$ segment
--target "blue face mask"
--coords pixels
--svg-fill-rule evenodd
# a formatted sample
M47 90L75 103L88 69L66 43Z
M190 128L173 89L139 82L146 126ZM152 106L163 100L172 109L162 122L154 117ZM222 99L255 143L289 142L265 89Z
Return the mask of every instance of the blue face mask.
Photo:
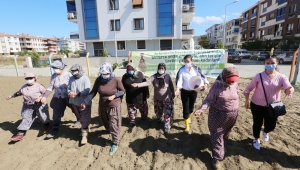
M276 69L276 64L267 64L269 65L265 65L265 69L271 71Z
M134 73L134 71L132 70L130 70L126 72L130 75L133 75Z

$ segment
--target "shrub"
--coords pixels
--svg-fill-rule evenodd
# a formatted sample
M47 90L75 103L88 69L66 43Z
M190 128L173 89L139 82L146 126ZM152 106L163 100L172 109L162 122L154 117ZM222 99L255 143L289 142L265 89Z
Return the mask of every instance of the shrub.
M106 48L103 50L103 56L106 57L108 56L108 52Z
M32 58L32 62L34 67L40 67L41 66L40 61L40 54L33 50L32 51L30 54L31 58Z

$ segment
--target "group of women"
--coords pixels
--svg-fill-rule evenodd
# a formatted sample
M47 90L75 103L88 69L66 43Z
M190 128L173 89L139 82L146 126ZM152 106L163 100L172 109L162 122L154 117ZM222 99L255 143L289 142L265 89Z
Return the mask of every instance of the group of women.
M220 167L219 162L224 159L224 140L227 140L231 129L235 124L238 116L239 104L239 86L238 88L239 75L238 70L232 67L225 68L211 87L206 98L198 109L194 112L194 105L197 98L197 92L189 87L189 80L195 76L200 76L205 84L200 90L204 91L209 83L199 67L193 64L192 56L188 55L184 57L185 65L179 69L176 79L176 87L174 87L171 76L166 73L167 66L163 63L158 64L157 72L147 80L142 72L137 71L133 63L129 63L126 68L126 72L121 79L115 77L112 67L109 63L103 63L100 68L100 76L96 79L92 89L90 91L90 82L89 77L85 76L81 66L76 64L71 67L70 72L64 71L66 65L60 61L56 61L50 65L55 72L51 77L50 84L47 89L42 85L37 82L37 77L32 73L25 73L26 84L22 86L20 90L12 95L7 97L8 100L14 97L23 95L24 100L22 110L22 121L18 128L19 132L10 140L17 141L22 139L37 115L45 125L44 133L47 134L46 138L52 138L58 134L59 129L59 125L64 114L66 107L70 107L76 117L77 121L73 126L81 126L81 133L82 137L81 144L87 144L88 127L91 121L91 112L92 100L98 92L100 96L99 101L98 113L106 130L110 132L112 139L112 144L109 155L113 155L117 150L120 140L121 122L122 118L121 113L122 96L126 93L126 101L128 113L128 117L132 128L136 127L136 117L139 109L142 121L148 119L148 105L149 91L148 86L153 85L154 89L154 109L158 123L164 122L164 129L165 133L169 133L174 120L174 98L181 93L182 111L185 124L185 132L189 133L189 128L191 121L191 115L198 116L209 107L208 125L211 136L212 154L215 168ZM248 110L250 107L253 117L253 134L254 136L253 145L256 149L260 149L260 131L264 123L263 138L266 143L269 139L269 132L273 131L276 125L277 117L270 117L268 114L268 105L276 101L280 101L281 88L284 87L284 92L287 96L291 97L294 91L286 76L277 71L277 59L269 55L265 61L265 70L254 77L244 91L244 95L246 99L245 106ZM53 125L51 130L48 107L46 100L53 90L55 91L49 106L53 109ZM267 104L263 91L263 86L266 88ZM254 89L255 89L250 103L249 94Z

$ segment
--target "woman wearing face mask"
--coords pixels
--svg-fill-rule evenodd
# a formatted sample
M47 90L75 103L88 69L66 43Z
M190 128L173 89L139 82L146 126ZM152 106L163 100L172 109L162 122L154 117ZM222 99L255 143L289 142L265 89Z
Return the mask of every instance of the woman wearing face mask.
M141 111L141 116L142 120L146 120L148 116L148 105L147 100L149 97L149 88L147 87L142 88L138 89L131 86L131 84L145 82L146 80L143 74L135 69L133 63L127 63L129 64L125 67L127 68L127 73L124 74L122 78L122 82L126 91L126 101L127 105L128 115L130 121L131 127L134 127L136 122L135 123L135 118L137 114L137 110Z
M176 95L180 95L179 94L181 90L181 97L183 109L183 117L185 121L185 128L186 126L185 132L189 134L189 125L191 122L191 115L193 112L194 108L194 104L196 100L197 96L197 92L192 89L189 88L189 81L192 77L197 76L201 76L201 77L204 82L204 86L202 87L202 91L206 89L209 83L206 77L202 72L201 69L192 63L192 59L191 55L187 55L184 57L184 61L185 65L180 68L177 74L176 79L176 84L177 88L175 92Z
M91 103L87 103L86 108L85 110L81 110L81 105L86 97L88 96L90 89L90 81L88 77L84 75L84 72L81 66L82 65L74 64L70 69L72 76L69 81L68 91L69 97L69 103L72 105L74 113L79 120L81 125L81 135L82 137L81 144L86 144L87 142L88 131L88 127L91 121Z
M72 75L70 72L65 72L64 69L67 66L62 62L58 60L57 60L54 62L50 64L52 65L50 65L54 71L54 73L51 77L50 84L46 91L41 100L42 104L46 102L46 98L51 94L53 90L55 90L54 94L52 100L51 98L50 106L53 110L53 127L51 131L46 137L48 138L52 138L56 135L58 134L58 130L61 119L64 115L64 112L67 106L68 107L73 111L73 107L69 104L68 89L69 80ZM77 124L79 123L77 117Z
M164 123L165 133L169 133L171 127L173 123L174 113L174 104L173 100L175 97L174 87L170 75L166 73L166 65L163 63L159 63L157 73L150 77L148 81L143 83L135 83L131 85L134 87L144 87L149 86L152 84L154 87L154 108L155 112L158 122L162 122L162 116L164 113Z
M122 83L119 79L114 76L113 69L109 63L103 63L100 68L100 76L96 80L91 91L88 96L81 105L83 111L88 103L90 103L97 93L100 95L98 112L99 116L103 123L106 130L110 132L112 139L112 144L109 154L113 155L117 150L120 139L121 123L122 119L121 110L121 106L122 102L121 97L125 94L125 90Z
M36 82L37 78L33 73L25 73L24 76L26 84L21 87L21 89L12 95L9 96L5 99L9 100L12 98L18 97L19 96L23 96L24 101L21 113L22 119L21 123L18 127L19 132L14 136L10 139L13 141L17 141L22 140L27 130L29 130L36 116L37 115L40 120L44 125L45 126L44 133L45 135L50 129L50 125L48 105L47 103L42 104L40 101L42 97L46 90L46 88L42 85Z
M232 67L224 68L220 76L220 80L216 80L216 81L212 86L206 98L198 109L193 115L198 116L202 113L209 107L208 125L211 137L212 153L213 160L215 168L220 168L219 161L224 160L224 139L227 140L230 132L236 121L238 115L239 103L239 90L237 81L239 80L238 70Z
M281 88L284 88L284 92L286 96L291 97L294 91L294 89L291 85L287 77L277 71L277 61L276 57L271 56L267 56L264 62L265 66L265 71L258 74L254 77L245 89L244 94L246 99L245 104L246 109L250 108L253 116L253 134L255 139L253 141L253 145L256 149L260 150L260 133L262 125L264 124L263 139L266 143L269 139L269 132L273 131L275 128L277 120L277 117L270 117L268 114L268 105L277 101L281 101ZM249 93L255 88L254 94L252 95L251 104L249 100ZM270 103L267 103L264 95L263 86L264 86L267 97L267 101ZM262 77L263 85L261 81L260 76Z

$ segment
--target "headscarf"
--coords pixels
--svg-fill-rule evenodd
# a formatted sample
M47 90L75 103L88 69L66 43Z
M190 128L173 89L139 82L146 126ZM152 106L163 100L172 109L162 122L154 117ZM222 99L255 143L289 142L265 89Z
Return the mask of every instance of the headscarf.
M37 81L37 76L33 73L29 72L25 72L27 73L24 73L24 78L26 79L27 78L31 78L31 77L35 78L35 81Z
M236 68L232 67L226 67L228 68L224 68L222 72L220 74L220 82L225 85L229 86L228 82L227 84L226 82L226 78L233 76L239 76L238 70Z
M159 63L158 65L157 74L156 72L155 76L157 79L159 83L159 87L162 88L166 87L165 86L165 78L164 80L166 73L166 67L165 63ZM158 71L161 66L163 66L165 70L165 73L163 74L159 74Z
M65 64L61 61L59 60L54 61L53 64L52 62L50 66L53 67L63 70L67 65Z
M74 75L73 75L75 79L78 79L83 76L84 72L81 65L77 64L75 64L69 69L72 71L78 70L78 74Z
M126 76L133 78L138 78L136 74L130 75L132 74L128 74L128 68L129 66L133 67L134 71L136 71L136 68L133 63L129 62L126 66Z
M102 76L100 76L100 82L102 83L106 83L110 81L114 76L115 78L114 72L113 74L113 70L111 64L110 64L106 62L104 62L100 67L99 73L102 75L103 74L110 74L110 77L107 79L102 78Z

